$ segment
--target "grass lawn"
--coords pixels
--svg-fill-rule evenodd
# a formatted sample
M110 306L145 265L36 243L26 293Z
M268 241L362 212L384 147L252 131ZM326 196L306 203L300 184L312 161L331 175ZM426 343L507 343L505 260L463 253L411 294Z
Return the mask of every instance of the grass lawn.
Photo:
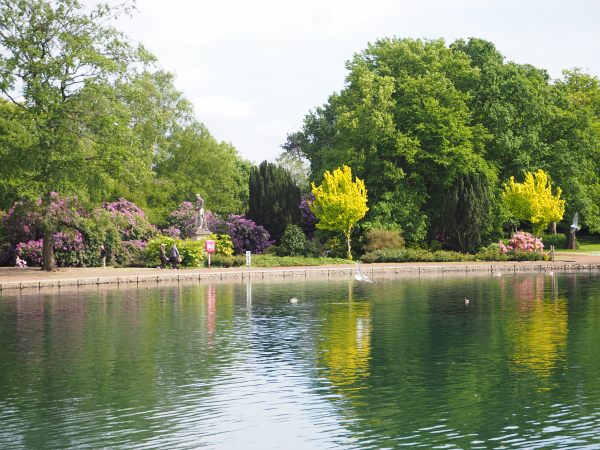
M571 252L569 253L578 252L586 253L595 252L600 252L600 235L582 235L577 237L578 248L576 251L572 250L564 249L557 249L556 252Z

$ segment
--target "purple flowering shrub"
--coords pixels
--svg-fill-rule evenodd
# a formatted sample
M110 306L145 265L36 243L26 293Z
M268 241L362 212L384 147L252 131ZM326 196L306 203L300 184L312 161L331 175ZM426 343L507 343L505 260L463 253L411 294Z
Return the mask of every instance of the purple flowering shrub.
M163 236L174 238L179 238L183 235L180 229L176 227L172 226L170 227L161 229L160 231Z
M125 265L133 262L142 251L147 239L157 234L157 230L148 220L143 211L133 203L123 199L92 209L82 207L76 197L62 197L52 192L49 205L44 206L41 200L30 202L16 202L6 214L0 216L1 233L9 244L9 248L2 249L2 263L13 264L15 254L21 255L31 266L42 265L42 243L44 223L48 223L58 231L54 235L54 249L57 266L87 265L99 266L99 245L104 245L108 253L108 262ZM176 229L169 232L175 233Z
M16 202L2 218L2 224L6 238L10 242L25 242L41 238L43 234L43 224L45 220L59 227L70 226L74 226L78 223L81 213L78 207L78 201L77 197L62 197L56 192L50 193L50 202L45 212L42 204L42 200L38 199L33 202Z
M112 216L117 224L121 237L122 241L139 240L147 240L159 233L157 228L149 222L143 211L133 203L123 198L114 202L104 203L103 206Z
M130 240L121 242L120 251L115 255L114 262L120 266L145 266L145 259L144 251L147 245L147 241L137 240Z
M54 234L54 253L57 265L61 267L76 266L84 262L84 253L86 249L83 240L83 235L77 230L70 230L59 232ZM43 239L32 240L25 242L21 242L16 245L15 254L26 260L29 266L41 266L43 261Z
M274 242L269 240L269 233L261 226L256 224L255 222L240 215L231 215L226 223L227 225L227 233L231 238L233 244L234 250L236 254L242 254L246 251L250 251L255 254L263 253Z
M54 251L57 265L63 267L80 265L83 261L83 253L85 250L84 240L83 236L79 230L66 230L54 234Z
M229 234L229 227L227 221L222 218L219 214L209 211L205 212L205 219L207 227L210 231L216 234Z
M42 238L37 240L31 240L27 242L22 242L17 244L16 249L16 254L27 261L28 265L33 266L41 266L43 261L42 254Z
M526 232L515 232L512 236L507 245L505 245L501 240L498 244L500 252L505 254L509 252L539 252L543 251L544 246L541 240Z
M306 236L311 237L314 235L316 228L316 224L317 220L309 205L315 200L314 194L310 193L303 196L301 201L299 205L301 212L301 226Z
M166 235L163 229L163 235L173 237L189 238L195 230L195 222L194 218L195 214L195 207L193 203L186 201L180 204L177 209L171 212L167 218L167 224L171 228L177 228L180 232L180 236Z

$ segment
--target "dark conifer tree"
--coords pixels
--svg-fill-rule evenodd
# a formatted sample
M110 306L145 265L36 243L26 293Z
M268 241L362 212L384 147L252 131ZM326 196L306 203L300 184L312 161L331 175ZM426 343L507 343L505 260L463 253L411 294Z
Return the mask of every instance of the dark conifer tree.
M263 161L259 166L251 168L249 179L249 204L248 217L269 231L271 238L278 242L288 224L299 224L301 216L299 205L301 198L301 192L288 171L274 164Z

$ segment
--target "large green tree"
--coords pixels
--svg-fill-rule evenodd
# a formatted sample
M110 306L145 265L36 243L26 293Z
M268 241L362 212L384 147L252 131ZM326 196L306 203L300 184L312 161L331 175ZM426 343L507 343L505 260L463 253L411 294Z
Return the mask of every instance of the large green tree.
M204 125L196 121L192 121L188 126L178 128L170 137L164 158L157 164L156 170L161 184L171 192L170 202L175 201L174 206L182 201L192 199L194 193L199 193L206 201L206 208L212 211L223 214L232 213L244 213L248 202L248 181L251 163L241 158L233 146L224 142L219 142L212 136ZM156 200L150 200L158 206Z
M442 40L427 41L402 39L385 39L377 42L355 56L347 65L349 71L345 88L338 94L332 94L327 104L306 116L302 131L289 136L284 148L302 151L310 161L313 178L316 182L324 171L343 164L349 164L369 187L371 208L366 218L370 225L399 226L409 241L422 241L441 219L439 208L444 194L462 178L472 176L482 178L495 175L494 169L485 159L485 145L489 137L484 127L474 122L468 104L470 97L467 89L477 83L479 75L464 52L448 48ZM491 228L493 217L485 214L477 222L484 228Z
M0 90L5 100L13 102L14 119L26 125L29 139L13 140L10 149L11 157L7 159L1 183L19 197L41 197L47 210L54 191L97 200L116 177L134 184L151 174L152 148L137 145L132 133L131 117L115 86L126 82L136 69L152 62L152 57L141 47L131 45L123 35L107 24L109 19L126 11L126 7L113 8L107 5L100 5L88 12L77 0L36 0L22 1L0 0ZM55 269L52 251L52 235L56 228L49 211L44 226L44 269Z
M277 165L264 161L257 167L252 167L249 178L249 208L247 213L248 217L269 231L272 238L278 241L289 224L300 224L301 212L299 206L301 198L301 191L288 171Z
M384 39L370 45L346 64L349 71L343 90L330 96L326 104L306 114L302 130L290 134L283 147L287 152L307 157L311 165L311 179L318 182L324 170L348 163L369 186L370 208L365 220L368 226L399 226L410 242L436 237L441 229L448 247L472 249L473 245L463 245L466 236L450 229L467 231L459 219L462 211L472 217L468 224L478 227L467 232L477 244L498 230L501 221L500 180L542 168L563 188L569 219L580 210L583 224L593 231L600 230L600 92L598 79L575 70L566 72L561 80L550 80L546 71L529 65L506 61L491 42L474 39L459 40L448 46L441 40Z

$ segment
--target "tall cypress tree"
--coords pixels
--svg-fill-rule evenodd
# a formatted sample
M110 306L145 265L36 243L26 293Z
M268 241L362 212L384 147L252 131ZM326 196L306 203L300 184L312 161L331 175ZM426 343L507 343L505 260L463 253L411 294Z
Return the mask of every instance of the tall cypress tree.
M301 193L299 187L295 183L290 173L282 167L263 161L259 166L251 168L249 179L249 208L247 216L258 224L268 230L272 238L278 241L289 224L296 224L300 223L301 213L299 206Z

